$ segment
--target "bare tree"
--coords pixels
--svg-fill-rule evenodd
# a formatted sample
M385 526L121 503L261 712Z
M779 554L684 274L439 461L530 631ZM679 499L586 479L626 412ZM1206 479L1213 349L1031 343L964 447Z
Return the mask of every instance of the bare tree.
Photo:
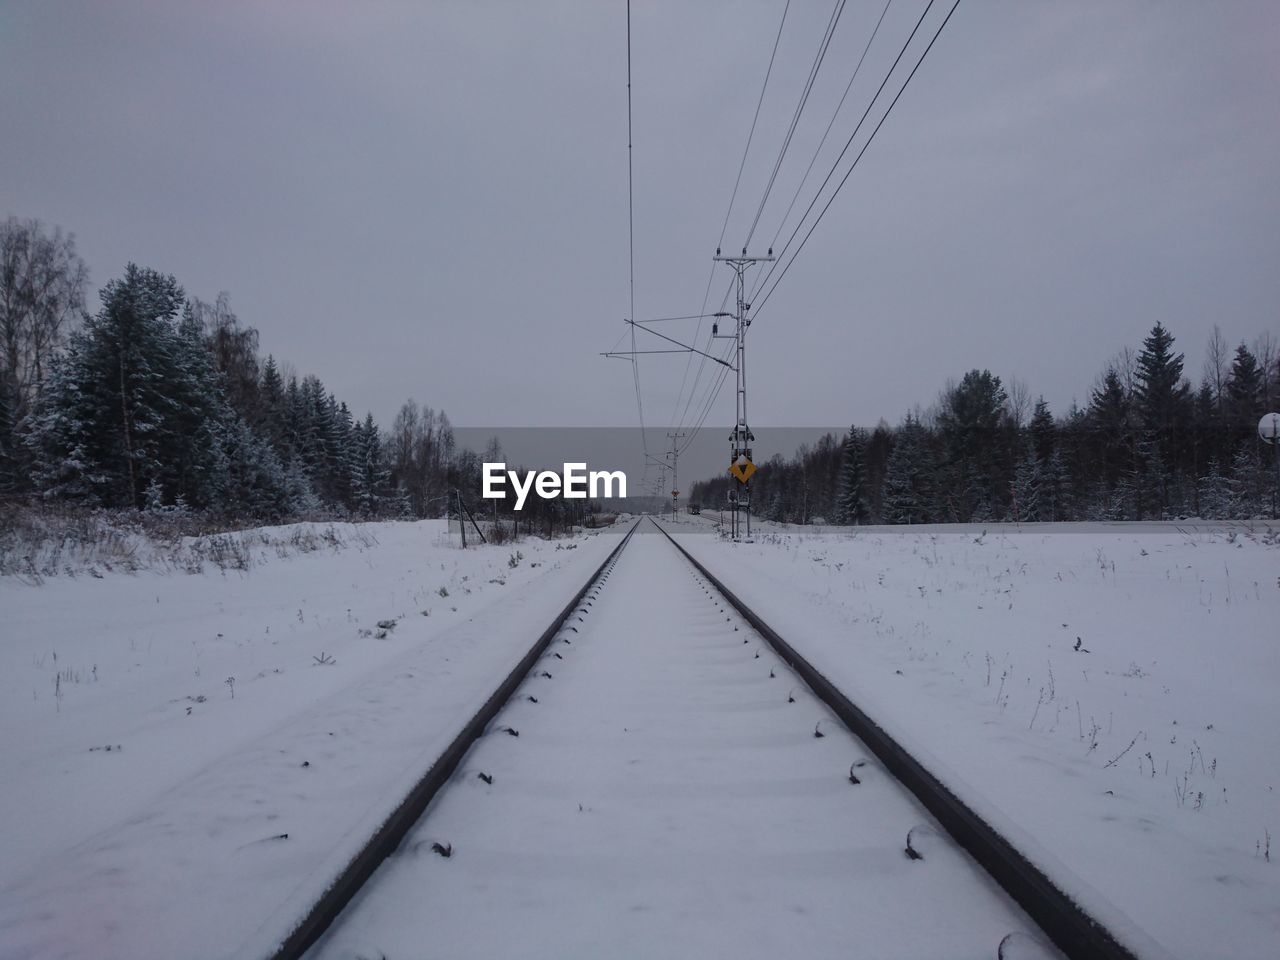
M1137 352L1130 346L1126 345L1114 357L1110 366L1115 369L1124 385L1126 394L1131 397L1135 394L1137 383Z
M1008 392L1007 407L1010 419L1016 428L1021 429L1027 421L1027 416L1031 409L1031 390L1027 382L1016 376L1010 376L1008 383Z
M393 478L397 486L408 498L411 510L415 516L423 516L424 496L418 460L416 456L420 442L421 424L417 403L411 399L403 404L394 421L387 442L388 446L387 457Z
M51 355L84 313L88 268L76 253L74 235L55 227L50 235L38 220L22 220L11 216L0 224L0 387L10 391L13 420L21 420L39 391Z
M1204 380L1212 390L1215 408L1221 411L1223 394L1227 377L1231 364L1231 352L1219 327L1216 323L1207 346L1204 373Z
M1262 375L1261 396L1266 411L1273 411L1280 407L1280 342L1272 332L1266 331L1256 338L1253 351Z
M229 294L224 291L219 293L213 305L194 297L190 302L191 309L203 332L213 356L216 368L224 374L229 400L236 411L250 423L260 422L261 414L258 393L260 374L258 355L258 331L254 328L241 325L239 319L229 306Z
M420 407L411 399L403 404L395 419L385 442L385 449L393 480L399 490L407 496L412 512L417 516L441 516L446 508L445 501L450 485L450 471L453 465L454 443L452 429L446 415L424 404ZM496 454L496 459L501 459L500 449Z

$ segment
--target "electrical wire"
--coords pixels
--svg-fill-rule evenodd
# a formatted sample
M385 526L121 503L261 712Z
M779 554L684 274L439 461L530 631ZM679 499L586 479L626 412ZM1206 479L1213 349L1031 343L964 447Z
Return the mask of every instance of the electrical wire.
M752 292L752 303L758 299L756 295L779 269L784 257L832 178L880 96L928 15L936 0L930 0L925 8L854 129L795 228L770 268Z
M715 379L709 387L705 401L701 407L701 412L695 425L694 424L684 445L680 447L680 452L684 451L694 440L702 428L731 370L727 367L721 367ZM727 361L736 348L731 344L726 349L723 359Z
M789 127L785 135L744 244L744 248L750 244L783 162L815 82L819 70L829 47L839 20L845 6L846 0L837 0L834 7L791 120Z
M690 315L661 317L653 318L637 321L637 323L643 324L660 322L702 319L708 318L714 316L714 314L701 313Z
M760 111L768 84L786 17L791 1L787 0L779 26L764 79L751 126L732 193L719 241L717 246L722 246L724 237L730 217L756 127Z
M717 251L722 247L727 227L733 208L767 88L790 5L791 0L786 0L773 45L769 61L749 132L717 245ZM711 288L714 280L715 262L713 261L709 274L703 302L699 312L705 314ZM692 353L687 361L675 406L677 410L680 405L680 400L684 393L692 360ZM705 367L705 357L689 393L692 394ZM699 319L694 338L695 344L701 332L702 319ZM673 427L676 420L673 409Z
M852 172L914 76L951 18L959 4L960 0L954 0L953 4L909 74L852 163L838 184L790 259L783 265L782 270L777 279L768 289L764 298L756 304L755 314L758 318L760 310L768 300L812 235L817 225L830 207L836 196L847 181ZM933 5L935 0L931 0L918 21L880 86L855 130L819 189L818 193L788 240L787 248L794 239L834 173L843 157L885 86L891 78ZM708 391L706 401L703 405L697 422L691 431L689 439L681 450L687 448L702 427L718 394L723 385L729 371L725 369L720 371L712 389ZM887 4L863 53L863 59L883 20L889 4ZM774 271L772 269L755 289L758 294ZM854 79L862 62L861 58L855 71ZM782 257L774 263L775 270ZM845 94L853 82L852 78ZM756 299L754 293L752 299Z
M778 277L766 292L764 298L756 305L756 316L768 301L812 235L817 226L852 173L921 65L931 50L959 4L960 0L954 0L953 4L927 46L854 160L792 256Z
M700 359L698 370L692 385L690 386L684 409L680 415L678 423L677 430L683 428L698 385L705 370L707 357L703 356ZM733 282L731 278L720 306L719 313L724 311L733 288ZM695 332L694 342L696 343L700 330L701 323L699 323L699 328ZM689 362L692 363L692 355L690 355ZM707 343L710 344L710 336ZM681 393L683 394L683 384Z
M632 51L631 28L631 2L627 0L626 9L627 71L628 191L629 275L629 286L630 320L635 320L634 221L633 152L632 117ZM647 442L637 358L635 354L635 327L634 323L630 324L633 378L644 453L648 455Z
M825 145L833 127L859 74L864 61L894 0L887 0L874 28L861 54L850 79L815 150L790 202L769 245L770 250L775 246L800 196L812 170Z

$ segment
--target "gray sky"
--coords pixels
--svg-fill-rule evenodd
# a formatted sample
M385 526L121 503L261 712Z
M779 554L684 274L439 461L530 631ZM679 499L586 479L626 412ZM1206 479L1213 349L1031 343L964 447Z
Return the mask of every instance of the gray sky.
M75 232L96 288L131 260L175 274L190 293L209 300L225 288L239 317L260 329L263 347L385 423L410 395L469 425L635 425L636 405L628 364L596 356L616 343L628 311L624 2L50 2L0 2L0 215L35 216ZM1274 2L965 2L750 334L751 410L755 425L893 421L974 365L1024 379L1060 413L1122 345L1135 344L1158 318L1173 330L1196 378L1213 323L1233 342L1280 329L1280 14ZM698 312L783 3L636 0L633 16L636 313L639 318ZM833 4L793 0L724 246L740 247ZM849 2L752 247L768 245L882 5ZM925 1L895 0L831 137L842 145ZM646 420L658 436L676 420L684 358L654 355L640 364ZM709 422L732 421L732 391L724 390ZM712 289L713 310L730 277L722 267ZM663 324L664 332L692 338L693 324Z

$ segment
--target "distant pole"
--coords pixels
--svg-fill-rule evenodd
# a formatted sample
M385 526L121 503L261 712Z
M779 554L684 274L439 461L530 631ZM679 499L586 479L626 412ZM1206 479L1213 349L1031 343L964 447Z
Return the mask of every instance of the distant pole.
M666 437L672 441L672 449L668 455L672 465L672 519L674 523L677 512L677 503L679 494L678 479L678 462L679 450L678 441L686 436L686 432L668 432Z

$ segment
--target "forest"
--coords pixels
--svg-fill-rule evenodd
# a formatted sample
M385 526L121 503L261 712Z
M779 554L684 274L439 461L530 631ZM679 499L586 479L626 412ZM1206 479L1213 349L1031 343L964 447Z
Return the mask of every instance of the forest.
M854 425L842 437L830 434L786 460L779 453L760 465L749 486L752 513L778 522L830 524L1179 519L1251 519L1277 515L1276 452L1257 435L1261 416L1280 407L1280 344L1270 332L1231 348L1215 326L1198 386L1192 384L1172 333L1158 321L1137 350L1123 349L1100 374L1083 409L1075 405L1058 417L1016 377L1006 383L988 370L972 370L945 386L930 408L912 410L896 428L882 422L872 429ZM707 510L721 509L738 485L728 476L694 484L689 501Z
M456 510L456 489L476 508L481 498L480 464L503 459L495 443L482 454L458 448L446 413L407 400L388 429L355 413L319 380L259 352L257 331L237 318L225 293L210 303L188 295L174 277L134 264L102 286L95 311L88 302L89 268L77 254L73 234L11 216L0 224L0 500L9 503L198 515L226 525L320 518L434 517ZM974 369L943 388L932 407L911 411L898 426L859 427L759 465L749 489L754 514L782 522L839 524L1178 518L1251 518L1275 514L1276 480L1273 452L1256 436L1259 417L1280 406L1280 345L1270 332L1231 348L1215 327L1198 385L1192 384L1172 333L1158 321L1137 350L1123 350L1100 375L1085 405L1056 415L1021 382ZM712 510L723 506L737 484L727 476L694 484L687 502ZM541 499L529 518L552 528L572 511L563 501Z
M359 417L317 378L259 354L257 330L240 322L223 293L212 304L187 295L175 278L134 264L102 287L98 309L91 313L87 301L88 269L76 252L74 236L35 221L11 217L0 223L0 498L10 503L199 515L226 525L299 519L442 516L448 510L450 489L479 490L479 460L473 452L456 450L446 413L406 401L389 429L381 429L370 414Z

